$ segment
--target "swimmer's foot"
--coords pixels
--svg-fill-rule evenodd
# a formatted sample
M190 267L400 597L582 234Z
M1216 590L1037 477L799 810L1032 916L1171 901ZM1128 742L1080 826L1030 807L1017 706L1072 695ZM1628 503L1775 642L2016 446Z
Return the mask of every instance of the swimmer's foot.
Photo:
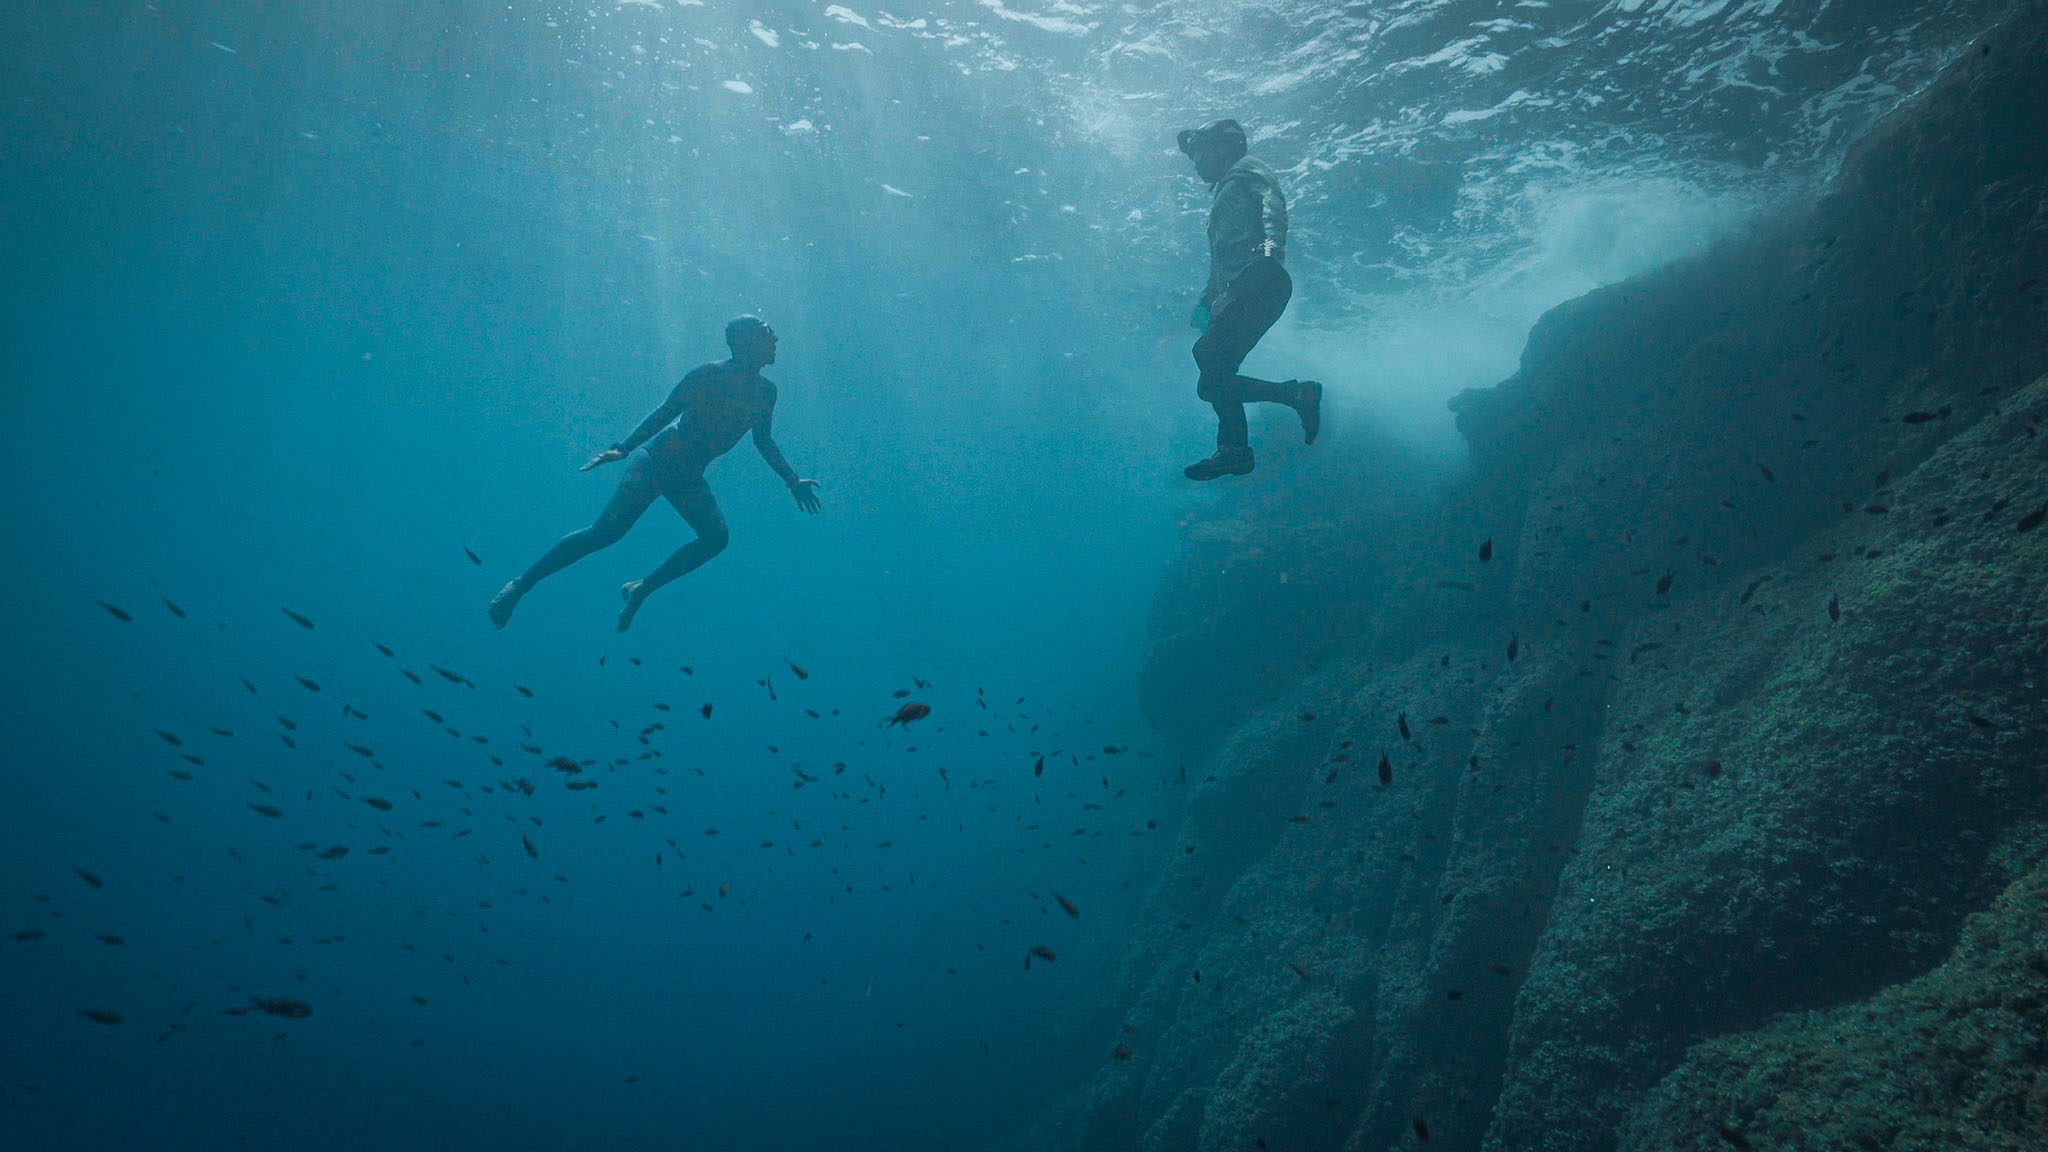
M1324 389L1320 382L1309 380L1298 381L1300 395L1293 406L1301 422L1305 444L1313 445L1319 433L1321 417L1320 411Z
M525 590L520 580L515 579L506 583L493 598L488 608L489 617L497 628L501 629L505 627Z
M645 598L640 590L644 581L630 581L621 586L621 593L625 603L618 618L617 631L621 633L626 632L631 627L634 617Z
M1184 475L1193 480L1208 481L1227 475L1245 475L1253 471L1255 461L1249 448L1236 447L1228 448L1219 447L1216 453L1184 468Z

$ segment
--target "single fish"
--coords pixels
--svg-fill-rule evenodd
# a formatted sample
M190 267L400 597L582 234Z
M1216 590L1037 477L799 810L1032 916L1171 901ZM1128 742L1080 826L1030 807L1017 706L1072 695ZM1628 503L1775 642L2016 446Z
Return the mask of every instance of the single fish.
M393 806L390 800L379 797L367 796L362 798L362 802L378 811L390 811Z
M281 818L283 814L279 808L271 805L250 803L245 805L251 810L265 817L275 819Z
M1069 900L1055 891L1052 895L1059 905L1070 917L1079 918L1080 914L1078 908Z
M1490 561L1493 550L1493 541L1490 536L1481 543L1478 552L1478 557L1481 562L1485 562Z
M1383 787L1390 786L1393 779L1393 772L1391 763L1386 752L1383 748L1377 766L1378 779Z
M103 889L104 883L101 877L94 873L74 865L73 871L92 889Z
M102 600L95 600L96 604L118 620L122 622L132 622L133 616L123 609L117 606Z
M1400 713L1397 718L1398 729L1401 737L1404 741L1411 739L1411 729L1404 713Z
M290 609L280 609L294 622L302 627L310 630L315 627L314 622L307 617Z
M885 720L884 727L905 725L928 716L931 711L930 706L921 702L911 701L902 705L894 715Z

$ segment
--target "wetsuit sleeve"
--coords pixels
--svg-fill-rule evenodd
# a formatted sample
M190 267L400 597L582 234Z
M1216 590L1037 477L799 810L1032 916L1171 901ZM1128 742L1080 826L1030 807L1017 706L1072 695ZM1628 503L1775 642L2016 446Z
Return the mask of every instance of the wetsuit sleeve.
M784 456L772 436L772 422L775 393L771 384L766 405L752 430L755 446L766 463L787 485L794 485L799 478Z
M1284 261L1288 223L1284 196L1275 182L1268 179L1260 179L1252 193L1255 200L1258 237L1257 254Z
M613 445L613 449L623 453L629 454L678 417L684 407L688 393L695 383L695 373L691 373L677 384L666 400L644 419L629 436Z

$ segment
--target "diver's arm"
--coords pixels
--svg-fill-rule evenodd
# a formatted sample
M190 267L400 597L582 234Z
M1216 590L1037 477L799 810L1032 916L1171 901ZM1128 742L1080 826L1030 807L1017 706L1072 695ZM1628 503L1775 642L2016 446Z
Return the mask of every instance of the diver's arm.
M820 486L818 481L800 478L789 464L772 435L773 394L771 390L768 404L752 430L753 441L761 457L785 484L798 504L807 512L816 513L820 507L816 491Z
M628 437L614 444L609 451L618 453L622 456L628 455L658 432L676 419L684 407L686 392L693 382L687 375L671 392L667 399L645 418Z
M1288 226L1285 199L1277 184L1269 180L1259 179L1257 188L1252 192L1259 239L1258 255L1284 261L1287 230Z

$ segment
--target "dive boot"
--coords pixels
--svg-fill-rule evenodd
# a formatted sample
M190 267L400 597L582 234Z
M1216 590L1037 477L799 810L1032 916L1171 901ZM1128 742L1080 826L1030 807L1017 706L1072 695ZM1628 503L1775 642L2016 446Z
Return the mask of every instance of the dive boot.
M1208 481L1227 475L1246 475L1254 470L1254 457L1249 447L1219 447L1216 453L1184 468L1184 475L1195 481Z
M1321 415L1320 411L1324 389L1322 383L1312 380L1298 381L1300 396L1294 406L1302 427L1304 443L1311 445L1316 441L1320 427Z

